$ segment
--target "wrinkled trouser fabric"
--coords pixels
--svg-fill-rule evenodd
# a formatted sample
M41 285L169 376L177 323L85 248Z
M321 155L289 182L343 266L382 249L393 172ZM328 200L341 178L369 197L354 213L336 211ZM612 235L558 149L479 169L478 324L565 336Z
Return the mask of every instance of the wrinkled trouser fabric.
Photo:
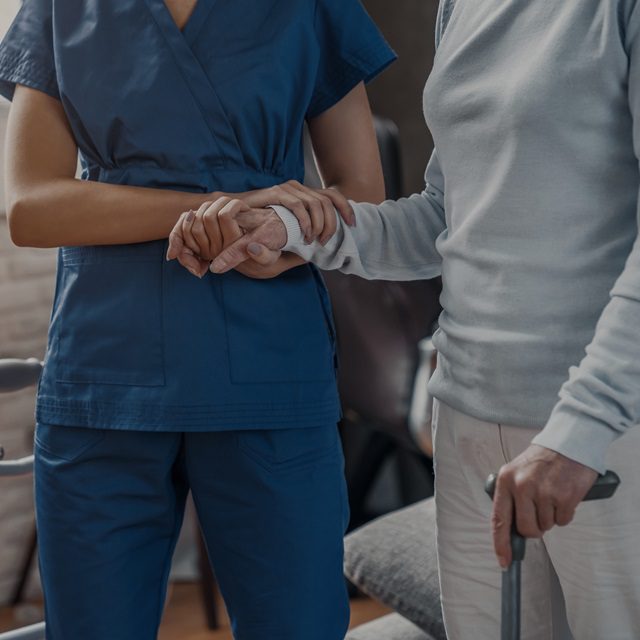
M340 442L335 425L312 428L199 433L139 432L40 425L36 429L35 491L42 580L45 596L48 640L154 640L162 614L171 558L181 525L187 492L191 489L210 557L231 619L234 637L241 640L343 640L348 625L349 611L343 571L343 534L349 517Z
M640 430L636 427L612 444L608 452L607 465L622 477L621 485L613 499L580 504L572 524L547 531L542 540L528 540L522 570L522 640L631 640L640 637ZM491 502L483 488L487 476L518 455L528 446L538 430L487 423L467 416L442 403L436 403L434 410L434 439L436 470L436 510L438 553L443 611L449 640L494 640L500 637L500 603L501 571L494 554L490 526Z

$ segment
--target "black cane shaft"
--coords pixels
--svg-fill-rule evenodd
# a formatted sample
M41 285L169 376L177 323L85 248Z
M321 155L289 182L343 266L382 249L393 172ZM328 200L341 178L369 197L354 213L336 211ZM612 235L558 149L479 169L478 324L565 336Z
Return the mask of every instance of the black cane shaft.
M502 579L501 629L501 640L519 640L520 636L521 602L521 561L513 561L508 568L503 572Z

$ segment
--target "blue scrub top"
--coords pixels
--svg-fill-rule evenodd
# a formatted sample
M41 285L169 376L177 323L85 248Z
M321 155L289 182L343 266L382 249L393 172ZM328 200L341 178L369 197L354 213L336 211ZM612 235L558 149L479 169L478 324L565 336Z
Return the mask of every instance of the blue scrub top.
M302 139L304 122L332 106L362 80L369 80L396 58L358 0L200 0L183 32L176 26L163 0L26 0L0 47L0 93L11 99L17 82L61 99L79 147L84 180L206 193L218 190L233 192L265 187L304 177ZM38 393L37 420L49 424L139 430L210 430L315 426L340 418L335 375L335 338L328 295L319 273L308 264L271 280L251 280L236 272L196 279L174 261L165 262L166 240L139 244L61 248L45 366Z

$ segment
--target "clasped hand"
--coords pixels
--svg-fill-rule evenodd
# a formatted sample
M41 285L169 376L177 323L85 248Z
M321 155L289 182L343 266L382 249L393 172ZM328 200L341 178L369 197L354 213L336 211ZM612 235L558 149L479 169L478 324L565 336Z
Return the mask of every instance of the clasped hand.
M282 185L231 196L224 196L212 201L204 202L197 211L183 212L170 234L167 260L175 259L195 276L201 277L209 270L222 273L234 268L245 275L255 278L270 278L304 262L294 254L282 254L281 249L286 243L286 229L274 211L264 206L281 204L291 210L298 220L307 242L317 241L324 243L333 236L337 228L336 210L349 225L354 223L353 210L344 196L334 189L311 189L295 181L291 181Z

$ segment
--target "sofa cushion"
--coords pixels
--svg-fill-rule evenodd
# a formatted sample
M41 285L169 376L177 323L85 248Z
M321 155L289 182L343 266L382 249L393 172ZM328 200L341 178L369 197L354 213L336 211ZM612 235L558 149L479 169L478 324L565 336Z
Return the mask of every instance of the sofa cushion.
M349 534L345 541L345 572L348 578L364 592L398 612L436 640L446 640L440 605L435 536L435 514L433 498L431 498L382 517ZM386 636L380 636L381 640L386 640Z
M397 613L393 613L368 623L360 626L353 630L347 635L345 640L434 640L434 638L426 633L409 621Z

